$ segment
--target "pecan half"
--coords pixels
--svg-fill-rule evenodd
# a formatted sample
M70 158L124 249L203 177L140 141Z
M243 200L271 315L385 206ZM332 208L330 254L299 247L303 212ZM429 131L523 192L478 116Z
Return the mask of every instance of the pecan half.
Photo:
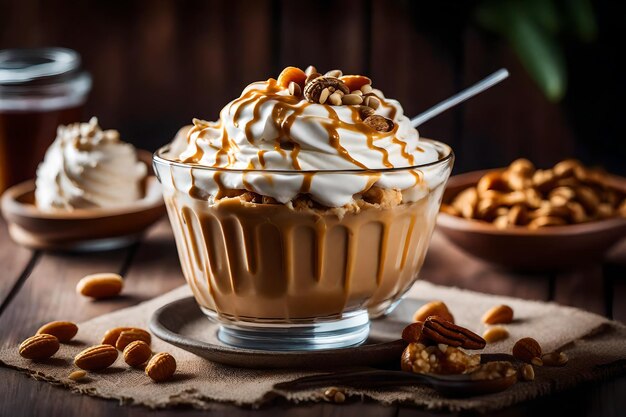
M312 80L305 85L304 92L304 97L310 102L319 103L320 97L323 90L327 88L332 87L336 90L340 90L345 94L349 94L350 92L348 88L343 81L339 80L338 78L325 76L321 76Z
M443 343L455 347L461 347L467 349L481 349L486 346L486 342L482 337L467 329L456 325L437 316L431 316L426 319L422 328L422 336L436 343Z

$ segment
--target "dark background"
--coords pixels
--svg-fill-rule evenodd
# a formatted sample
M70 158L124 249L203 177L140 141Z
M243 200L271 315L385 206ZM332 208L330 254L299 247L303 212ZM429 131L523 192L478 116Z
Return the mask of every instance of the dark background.
M182 1L168 0L84 1L56 0L0 0L0 48L47 46L65 46L81 52L85 66L93 75L94 85L85 116L97 115L103 127L120 129L124 139L151 150L169 141L181 125L188 124L193 116L215 121L222 106L239 95L243 87L251 82L277 76L285 65L305 66L313 64L323 71L339 68L346 73L366 73L387 96L399 99L410 117L503 66L508 68L512 76L503 84L420 127L420 135L442 140L453 146L457 155L456 172L503 165L523 155L543 167L573 155L590 164L604 165L614 172L626 174L626 148L623 132L626 83L619 57L625 53L623 29L626 25L626 7L622 1L593 1L598 28L597 38L589 44L563 38L569 78L567 94L559 104L547 100L505 40L480 28L472 17L477 1L450 1L349 0L337 1L240 0Z

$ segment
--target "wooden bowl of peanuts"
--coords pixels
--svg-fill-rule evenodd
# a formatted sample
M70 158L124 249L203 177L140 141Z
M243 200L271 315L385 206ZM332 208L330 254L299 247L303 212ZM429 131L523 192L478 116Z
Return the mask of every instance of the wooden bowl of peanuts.
M505 168L472 172L451 177L443 197L442 208L437 220L438 228L449 240L465 251L486 261L514 269L535 271L542 270L563 270L576 266L601 262L608 250L626 235L626 178L611 175L600 169L586 167L576 160L565 160L548 169L538 169L528 160L520 159Z

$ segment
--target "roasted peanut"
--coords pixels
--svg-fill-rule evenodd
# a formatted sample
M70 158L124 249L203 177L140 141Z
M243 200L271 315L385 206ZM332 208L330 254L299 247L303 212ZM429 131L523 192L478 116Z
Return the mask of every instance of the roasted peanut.
M519 173L528 178L531 178L535 171L535 167L528 159L521 158L512 162L509 167L508 170Z
M447 321L454 323L454 318L453 316L444 302L439 300L435 300L437 301L432 301L425 304L416 311L413 316L413 322L423 322L429 317L433 316L437 316L442 318Z
M503 171L493 171L484 175L478 182L476 188L479 195L489 190L505 191L508 187L507 183L503 177Z
M442 211L456 216L490 222L497 228L502 229L518 226L526 226L532 229L579 223L610 218L616 216L626 216L626 196L610 186L607 173L600 169L588 169L577 160L566 160L559 163L552 169L536 169L528 160L520 159L515 161L507 168L488 172L481 177L475 187L468 188L459 193L448 205L443 206Z

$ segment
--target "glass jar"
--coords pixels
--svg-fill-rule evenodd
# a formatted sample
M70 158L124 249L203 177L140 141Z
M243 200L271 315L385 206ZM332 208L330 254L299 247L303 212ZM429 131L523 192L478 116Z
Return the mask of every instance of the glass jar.
M81 58L75 51L63 48L35 48L31 49L12 49L0 50L0 191L19 182L35 177L37 165L43 159L45 152L56 136L56 130L59 125L80 121L83 107L92 84L90 75L81 69Z

